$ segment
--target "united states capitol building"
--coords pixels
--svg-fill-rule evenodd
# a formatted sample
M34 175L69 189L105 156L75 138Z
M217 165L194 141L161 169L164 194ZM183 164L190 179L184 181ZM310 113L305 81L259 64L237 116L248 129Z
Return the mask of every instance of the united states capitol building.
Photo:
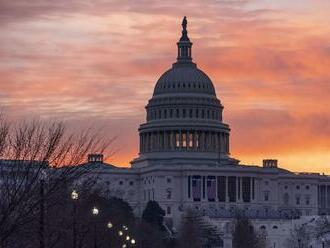
M88 164L94 164L94 171L104 190L110 194L120 197L129 202L139 216L149 200L156 200L166 212L166 220L174 227L178 227L187 209L193 209L199 212L210 225L218 227L224 241L223 247L230 247L230 232L226 231L226 226L239 210L251 219L257 228L262 228L268 231L271 247L283 247L283 235L288 235L294 223L310 222L313 216L330 214L330 177L316 173L295 173L279 167L277 160L265 159L260 167L241 164L239 160L230 156L230 127L223 119L223 105L217 94L210 77L203 72L192 59L192 43L188 36L186 18L182 24L182 34L177 44L177 59L168 70L162 74L156 83L153 94L146 106L146 119L138 129L140 141L138 157L132 160L130 168L117 167L103 162L102 154L90 154ZM314 247L319 247L316 242Z

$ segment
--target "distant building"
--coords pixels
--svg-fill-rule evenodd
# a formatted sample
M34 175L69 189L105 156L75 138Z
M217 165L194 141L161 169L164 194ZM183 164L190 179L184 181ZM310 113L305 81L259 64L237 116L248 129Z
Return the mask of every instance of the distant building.
M230 126L224 122L222 117L223 107L221 101L217 98L214 86L210 78L192 62L192 43L188 37L185 21L183 23L182 35L178 43L177 61L159 79L156 84L153 95L146 106L146 122L140 125L139 131L140 141L140 149L139 156L131 162L131 168L121 168L103 163L103 157L97 154L89 156L89 163L94 164L99 180L103 182L103 188L111 194L127 200L135 210L137 215L141 214L148 200L156 200L166 212L166 218L175 228L179 225L185 210L191 208L197 210L212 225L216 225L222 230L225 248L230 247L230 232L227 238L224 224L229 223L238 210L243 211L255 224L258 228L263 226L269 230L272 247L283 247L283 235L289 235L293 221L313 215L330 214L330 177L316 173L294 173L279 167L277 160L269 159L263 160L263 167L242 165L238 160L230 156Z

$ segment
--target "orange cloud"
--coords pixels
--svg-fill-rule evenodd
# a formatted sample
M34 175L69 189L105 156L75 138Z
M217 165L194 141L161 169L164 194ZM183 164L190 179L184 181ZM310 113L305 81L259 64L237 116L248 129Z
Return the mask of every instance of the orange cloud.
M180 7L173 1L94 1L88 4L78 0L62 1L37 0L32 3L24 0L0 2L0 25L2 29L0 40L0 106L13 117L24 116L39 116L43 118L64 118L74 127L81 128L92 120L95 124L106 128L104 132L110 137L117 136L116 146L120 150L108 161L126 166L137 154L138 140L137 127L145 118L144 107L151 95L157 79L176 59L176 43L180 33L180 17L188 15L189 35L193 42L193 57L200 67L207 72L215 84L218 95L225 107L225 121L232 126L232 154L244 163L260 163L264 157L279 158L282 166L293 170L324 171L330 173L329 161L330 157L330 114L329 110L330 74L330 49L329 6L322 1L301 1L297 4L281 0L271 4L263 1L240 0L234 1L193 0Z

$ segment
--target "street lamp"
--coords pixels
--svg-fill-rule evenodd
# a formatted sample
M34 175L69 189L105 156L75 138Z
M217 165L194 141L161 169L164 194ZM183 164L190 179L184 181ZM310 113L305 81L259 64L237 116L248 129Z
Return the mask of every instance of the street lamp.
M97 248L97 242L96 227L96 219L94 222L94 248ZM99 210L94 206L92 210L92 213L95 218L99 213Z
M113 226L114 225L110 222L107 223L107 228L111 229Z
M129 228L125 225L123 225L123 228L126 232L128 229Z
M135 245L136 242L135 239L131 239L131 244L134 245Z
M123 235L123 231L119 230L118 233L119 236L122 236Z
M130 238L127 234L126 239L128 242L130 239Z
M73 200L77 200L79 196L79 195L76 190L73 190L71 194L72 201Z
M93 215L96 216L99 214L99 210L95 207L93 207L92 212Z
M79 195L76 190L73 190L71 193L71 198L73 201L73 248L76 248L76 242L77 244L76 239L77 235L76 228L76 222L77 208L77 204L76 204L79 197Z

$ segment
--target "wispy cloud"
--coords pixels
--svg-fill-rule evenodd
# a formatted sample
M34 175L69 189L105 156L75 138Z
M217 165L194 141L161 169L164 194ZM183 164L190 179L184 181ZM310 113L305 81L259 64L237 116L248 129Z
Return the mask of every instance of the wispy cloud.
M232 153L245 162L258 162L265 156L280 157L282 166L299 171L302 156L315 158L313 166L305 167L306 170L330 170L325 163L330 159L329 101L330 83L330 31L328 14L330 7L325 1L299 1L300 4L283 1L272 2L255 0L219 1L201 1L193 0L180 6L174 1L119 0L109 1L83 1L17 0L13 1L0 1L0 24L2 32L0 39L0 106L13 116L40 116L44 118L64 118L79 128L82 123L92 120L105 125L109 136L119 135L116 145L126 148L119 151L112 160L116 163L127 164L137 153L138 140L137 127L145 118L144 107L150 97L158 77L174 62L176 54L176 42L179 36L181 16L188 15L189 34L193 42L193 57L200 67L207 72L215 84L218 96L225 106L225 121L232 126Z

